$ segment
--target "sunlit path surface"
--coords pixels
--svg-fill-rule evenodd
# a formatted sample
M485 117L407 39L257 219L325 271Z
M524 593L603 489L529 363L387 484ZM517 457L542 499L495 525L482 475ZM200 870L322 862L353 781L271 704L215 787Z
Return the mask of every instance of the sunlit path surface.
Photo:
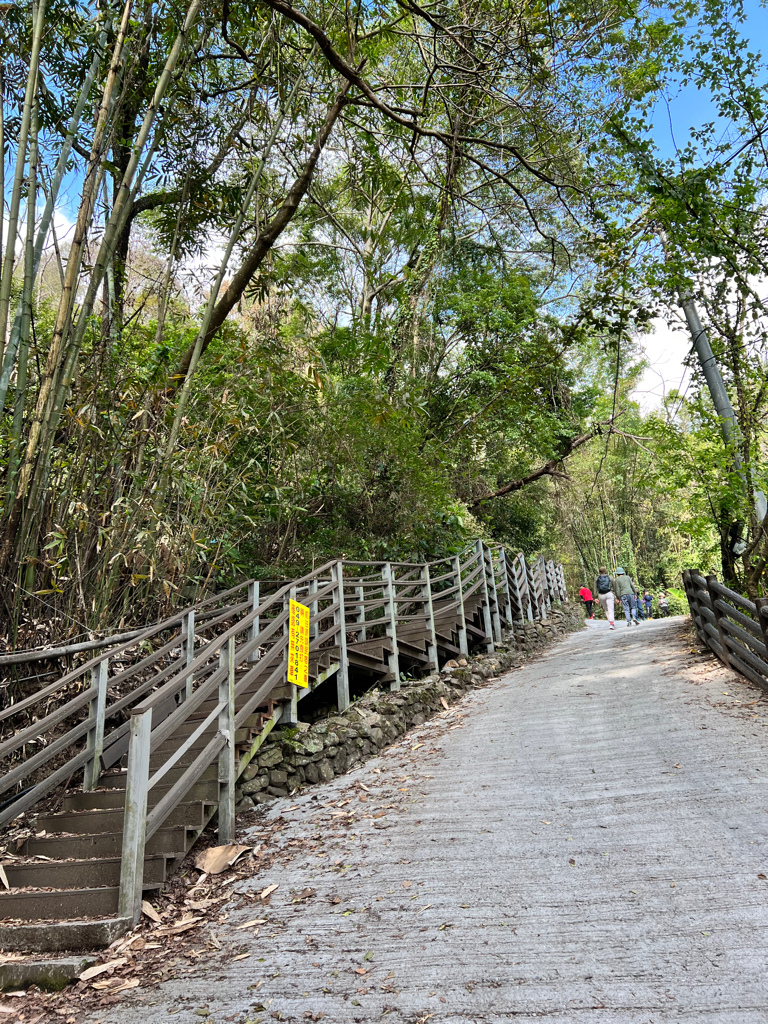
M367 1022L503 1022L764 1024L768 1017L768 885L766 755L768 743L759 691L721 669L693 670L680 619L609 630L600 622L562 642L537 661L469 696L452 712L426 725L364 768L279 808L289 823L281 834L282 847L295 855L253 882L253 892L271 883L280 885L265 912L246 906L212 929L222 949L215 960L201 958L182 976L96 1017L108 1023L211 1020ZM234 926L259 916L267 920L257 935ZM307 886L317 893L303 902L292 902ZM349 799L342 809L324 805Z

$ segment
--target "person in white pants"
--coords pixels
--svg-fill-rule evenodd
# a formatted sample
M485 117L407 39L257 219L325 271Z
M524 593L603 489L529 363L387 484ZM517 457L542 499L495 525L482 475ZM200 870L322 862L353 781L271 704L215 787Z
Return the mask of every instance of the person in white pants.
M605 568L601 567L598 575L596 579L594 591L608 620L610 629L615 629L614 616L614 610L615 596L613 588L613 581Z

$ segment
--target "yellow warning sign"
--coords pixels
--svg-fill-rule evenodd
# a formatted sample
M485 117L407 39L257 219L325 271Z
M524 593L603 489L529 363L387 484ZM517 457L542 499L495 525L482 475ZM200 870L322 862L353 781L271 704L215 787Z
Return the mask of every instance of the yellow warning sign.
M289 625L288 682L306 688L309 684L308 678L309 656L309 636L310 608L290 599Z

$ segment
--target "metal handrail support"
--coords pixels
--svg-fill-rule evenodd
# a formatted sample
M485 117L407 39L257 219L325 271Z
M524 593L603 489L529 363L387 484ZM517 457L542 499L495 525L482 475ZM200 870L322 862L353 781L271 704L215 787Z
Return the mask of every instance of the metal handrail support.
M456 588L458 608L460 615L460 621L457 628L458 638L458 645L462 655L468 656L469 652L467 635L465 610L464 605L461 572L461 564L459 556L455 556L452 560L456 582Z
M93 723L87 734L86 745L90 758L84 769L83 792L89 792L96 788L100 772L100 760L103 753L109 660L105 659L91 669L91 687L95 692L95 696L90 703L89 721Z
M439 670L439 663L438 659L431 584L429 564L425 563L421 571L422 583L422 596L424 600L423 606L425 622L427 633L426 641L427 653L430 668L434 671Z
M349 679L344 594L343 562L339 559L333 567L332 572L338 594L337 602L338 607L334 612L334 625L338 630L340 654L339 659L339 669L337 673L337 706L339 713L348 707L350 702Z
M195 654L195 612L193 608L184 617L182 621L182 656L187 666L191 665L194 660ZM190 674L186 679L183 695L183 699L188 699L192 693L194 682L194 674Z
M365 642L367 638L365 607L365 594L363 585L355 586L355 591L357 600L356 607L356 620L360 625L358 632L358 638L360 642Z
M125 805L118 910L119 917L131 920L135 926L140 919L144 866L144 859L152 718L152 708L131 716L129 752L125 794Z
M286 675L285 681L289 694L289 698L284 704L277 724L287 727L295 727L298 722L298 688L296 684L288 682L287 669L289 663L290 625L290 600L297 600L297 588L292 586L283 599L285 618L283 628L283 634L286 651L285 655Z
M260 594L260 587L259 582L254 580L249 583L248 597L251 611L254 616L250 624L248 631L248 642L254 642L258 636L260 625L260 619L258 613ZM248 657L249 663L256 663L259 659L259 650L257 645Z
M475 545L476 557L481 570L480 580L481 602L483 617L485 634L487 638L486 649L488 653L493 653L495 649L493 625L490 606L488 583L485 563L484 546L482 540L477 540Z
M389 669L393 677L390 683L390 691L399 691L400 685L399 652L397 638L397 620L394 596L393 575L391 563L385 562L381 571L387 615L386 633L390 640L392 650L389 659Z
M506 553L504 546L502 545L499 550L499 556L500 574L503 581L504 593L504 613L507 624L511 628L513 621L512 603L510 589L510 576Z
M219 703L223 705L218 718L218 731L225 739L225 745L219 753L218 764L219 797L218 814L218 839L220 844L232 844L235 840L235 793L236 771L235 722L235 637L230 637L226 648L220 652L220 664L227 669L226 677L219 683Z
M491 549L483 544L484 557L489 600L489 607L491 615L494 642L501 643L501 625L498 604L498 597L496 585L496 579L493 555Z

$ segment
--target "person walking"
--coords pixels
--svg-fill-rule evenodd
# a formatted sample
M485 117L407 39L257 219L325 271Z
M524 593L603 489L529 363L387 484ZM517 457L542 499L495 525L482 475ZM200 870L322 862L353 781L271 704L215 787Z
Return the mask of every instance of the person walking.
M664 592L659 593L658 601L659 607L662 617L667 617L669 614L669 609L668 600Z
M580 589L579 593L585 605L587 619L593 619L594 617L592 610L594 598L591 591L585 583Z
M633 598L634 602L634 606L636 610L638 620L645 620L646 616L645 615L644 605L641 596L637 592Z
M623 567L619 566L616 570L616 575L614 583L614 589L616 594L621 600L628 628L633 623L638 625L637 611L635 602L637 594L637 589L632 580L626 573Z
M648 590L644 590L642 601L645 607L646 618L650 620L652 617L652 596Z
M613 590L613 582L608 574L607 569L601 567L595 582L595 591L598 600L609 622L609 627L612 631L615 627L614 618L614 606L615 596Z

